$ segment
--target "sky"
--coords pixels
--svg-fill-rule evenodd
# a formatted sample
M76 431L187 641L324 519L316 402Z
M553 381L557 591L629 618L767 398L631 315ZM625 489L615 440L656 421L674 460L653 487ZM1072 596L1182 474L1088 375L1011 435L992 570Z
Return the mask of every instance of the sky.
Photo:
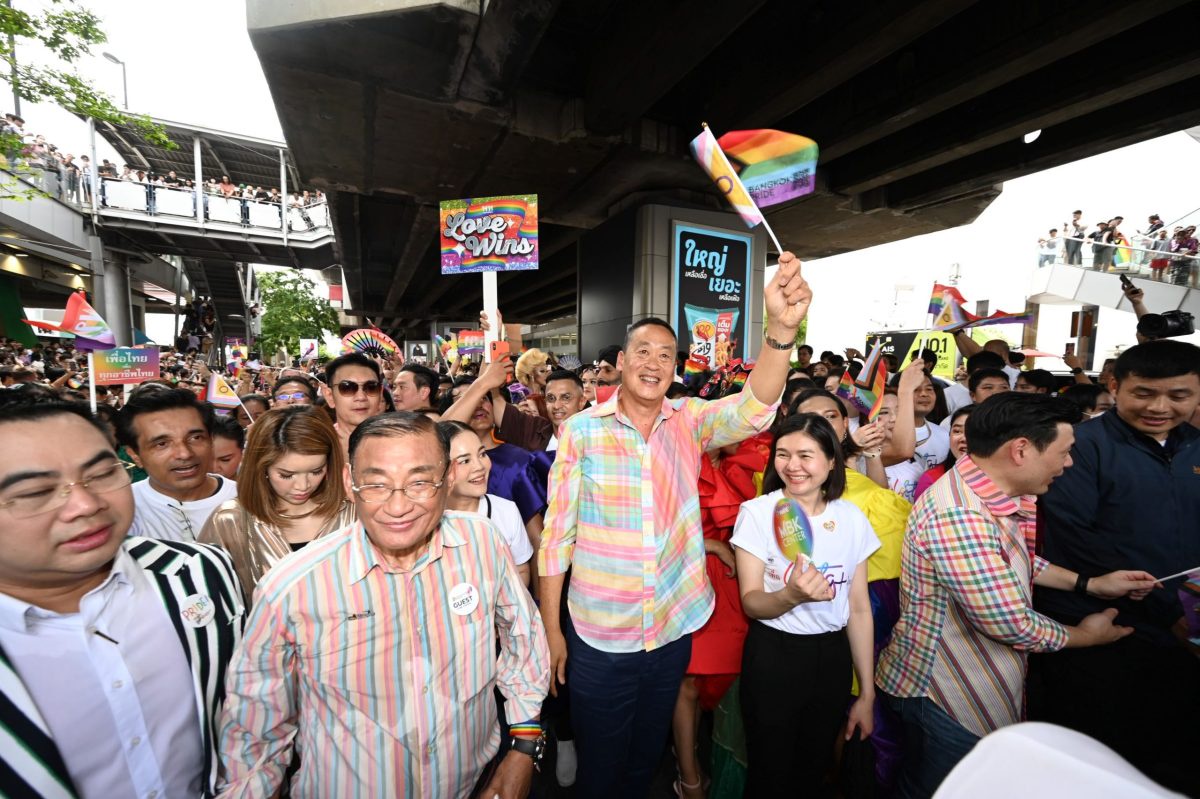
M973 224L807 263L803 269L815 292L808 337L817 350L861 346L868 331L922 327L931 283L948 279L956 262L960 269L959 289L968 301L990 299L992 310L1021 310L1036 268L1036 242L1051 227L1058 227L1079 207L1088 223L1122 214L1127 232L1144 225L1149 213L1159 213L1168 224L1180 217L1200 221L1199 202L1190 181L1175 176L1200 174L1200 143L1181 131L1005 183L1003 192ZM98 14L110 41L80 63L80 72L121 104L121 68L101 56L108 51L127 63L130 110L163 119L221 129L264 138L283 139L263 72L247 35L244 0L156 0L152 3L126 0L85 0L83 5ZM28 130L43 133L63 150L79 155L87 146L86 125L55 106L22 107ZM1133 342L1134 316L1122 310L1102 309L1097 351L1101 355ZM1069 315L1075 306L1043 306L1038 338L1038 348L1059 352L1068 338ZM39 7L45 0L15 0L19 8ZM1055 130L1047 129L1041 136L1051 140ZM100 158L115 155L101 147Z

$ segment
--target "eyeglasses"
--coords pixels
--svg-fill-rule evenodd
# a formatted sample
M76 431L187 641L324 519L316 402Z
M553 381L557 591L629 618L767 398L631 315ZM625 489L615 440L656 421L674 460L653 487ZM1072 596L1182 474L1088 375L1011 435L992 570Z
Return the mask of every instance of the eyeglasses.
M14 489L14 494L0 501L0 508L4 508L15 518L28 518L56 510L65 505L73 489L82 488L94 494L108 493L131 485L130 471L134 465L118 462L109 465L86 480L57 484L33 481Z
M380 382L376 380L370 380L362 382L358 382L349 380L341 380L336 385L337 391L341 396L348 397L356 395L360 390L365 394L369 396L379 395L382 387Z
M426 501L434 497L445 482L444 478L439 481L415 481L404 486L394 488L390 486L381 484L372 484L361 486L352 486L352 490L356 493L363 502L370 504L379 504L388 502L396 491L400 491L409 499L413 501Z
M292 400L311 399L309 394L305 392L294 392L275 395L274 399L278 402L282 402ZM351 394L357 392L342 390L341 388L341 384L339 384L339 390L341 390L343 394ZM371 393L368 388L367 394ZM351 381L345 381L349 383Z

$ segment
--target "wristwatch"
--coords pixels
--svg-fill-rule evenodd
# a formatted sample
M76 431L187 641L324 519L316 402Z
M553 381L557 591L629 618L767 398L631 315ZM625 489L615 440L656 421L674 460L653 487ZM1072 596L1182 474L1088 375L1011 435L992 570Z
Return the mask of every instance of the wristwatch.
M1080 367L1075 367L1071 369L1071 375L1078 375L1083 373L1084 369Z
M544 732L535 739L510 737L510 749L529 756L532 758L535 768L539 769L545 752L545 735Z

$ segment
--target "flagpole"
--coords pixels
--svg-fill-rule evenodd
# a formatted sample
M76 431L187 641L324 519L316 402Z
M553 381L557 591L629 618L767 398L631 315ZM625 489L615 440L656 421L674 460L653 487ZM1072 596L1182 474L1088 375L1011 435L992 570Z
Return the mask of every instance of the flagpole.
M487 271L482 273L482 291L483 307L489 322L488 329L484 331L485 340L483 358L486 363L491 363L491 342L500 340L500 329L498 307L498 292L497 275L495 271Z
M785 251L766 218L765 214L761 209L757 209L761 219L761 223L776 248L777 253L781 254ZM739 174L733 168L715 136L712 137L716 145L715 149L730 174L735 175ZM710 129L706 122L702 122L702 127L706 130ZM753 203L753 198L746 191L746 195Z
M95 415L97 411L97 403L96 388L94 368L94 351L89 349L87 353L88 361L88 371L89 393L90 406L92 414Z

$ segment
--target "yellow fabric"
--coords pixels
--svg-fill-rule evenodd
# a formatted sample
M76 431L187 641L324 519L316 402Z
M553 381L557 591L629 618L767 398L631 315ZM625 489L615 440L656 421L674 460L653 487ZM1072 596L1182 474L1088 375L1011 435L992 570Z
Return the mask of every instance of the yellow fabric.
M851 468L846 468L847 483L843 497L861 510L871 524L882 546L868 558L868 581L899 578L901 569L901 547L906 525L912 506L907 500L895 493L878 485L867 476Z

